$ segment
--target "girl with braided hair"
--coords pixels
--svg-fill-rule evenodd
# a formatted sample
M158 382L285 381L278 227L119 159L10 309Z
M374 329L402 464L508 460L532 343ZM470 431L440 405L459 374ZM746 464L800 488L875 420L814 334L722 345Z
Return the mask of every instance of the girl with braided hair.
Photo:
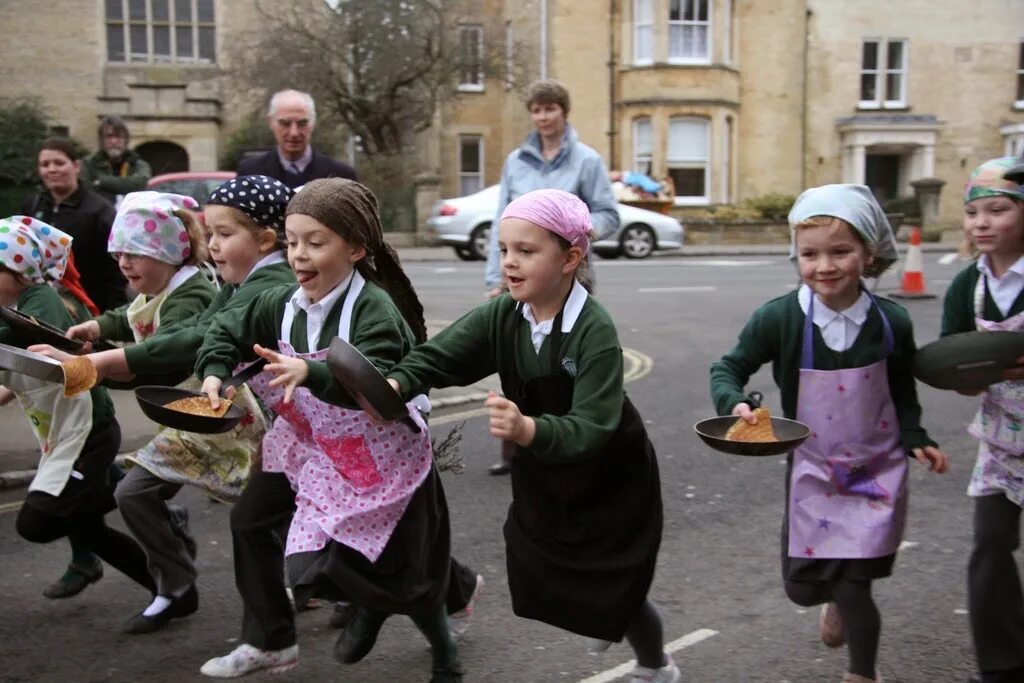
M277 415L263 443L263 472L255 473L231 515L237 582L245 606L241 645L228 655L208 661L200 671L211 677L235 677L261 670L281 670L296 666L298 658L293 614L284 590L281 547L273 531L292 518L284 554L298 605L314 596L350 602L360 608L336 643L335 656L344 663L359 661L369 652L387 615L408 614L431 643L435 683L456 683L463 678L445 613L451 563L448 512L440 477L432 461L430 440L419 398L409 402L414 428L401 423L375 424L344 389L334 383L324 361L328 345L336 335L352 344L384 373L426 337L422 306L390 247L383 240L376 197L360 183L341 179L320 179L309 183L289 202L285 225L288 260L299 284L267 290L237 315L221 315L210 329L198 355L196 370L214 407L219 406L222 381L238 363L262 357L270 361L265 372L249 385Z

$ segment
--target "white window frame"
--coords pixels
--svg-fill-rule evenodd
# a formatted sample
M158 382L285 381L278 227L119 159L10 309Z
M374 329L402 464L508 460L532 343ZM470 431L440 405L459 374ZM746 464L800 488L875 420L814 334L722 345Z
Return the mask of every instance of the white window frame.
M1024 109L1024 38L1022 38L1019 44L1018 65L1015 76L1016 76L1014 84L1016 98L1014 105L1014 109Z
M210 0L214 16L212 21L200 21L198 11L199 0L190 0L191 19L185 20L177 20L175 0L167 0L168 19L157 20L153 18L152 4L151 0L146 0L146 19L131 19L129 13L129 0L114 0L121 4L121 18L111 18L107 16L107 3L104 1L104 10L105 42L109 32L121 29L124 52L122 59L116 60L111 58L111 48L108 41L106 52L106 62L113 64L217 64L217 6L215 0ZM166 27L169 32L168 55L157 55L154 51L154 26ZM146 34L146 53L132 53L131 36L132 26L144 26ZM200 29L209 29L213 31L213 58L200 56ZM178 28L190 28L191 40L191 55L187 56L178 55Z
M909 40L902 38L885 38L869 37L863 39L861 44L859 80L857 84L858 90L858 109L900 109L907 108L907 90L909 55ZM865 69L863 65L865 45L869 43L875 43L877 47L876 64L874 69ZM863 100L862 81L864 76L874 76L876 97L872 100ZM900 91L897 99L888 99L888 77L897 74L900 78ZM902 59L900 65L889 64L889 44L899 43L902 45L901 54Z
M633 64L638 65L649 65L654 63L655 44L654 25L654 9L656 0L634 0L633 5ZM647 44L650 50L649 55L640 55L640 49L641 41L640 36L643 31L648 37Z
M505 25L505 89L510 90L516 85L515 61L514 28L512 21L508 20Z
M683 17L691 6L695 9L693 13L697 14L696 9L698 3L705 2L706 6L707 16L706 20L694 19L687 19L673 20L669 19L670 4L665 4L666 22L668 26L668 43L667 48L668 60L669 64L710 64L712 52L712 20L713 0L681 0ZM673 29L678 28L684 32L687 27L698 29L703 28L706 34L705 39L706 51L703 56L678 56L672 54L672 36Z
M485 188L485 155L484 136L477 134L462 134L458 136L457 148L459 196L464 196L478 192ZM478 152L478 171L472 172L465 172L462 167L463 152L464 144L469 141L473 141L476 143ZM478 183L478 188L472 192L468 192L463 189L463 180L476 178Z
M465 65L460 70L459 77L460 81L457 88L460 92L481 92L485 91L484 72L484 30L481 24L460 24L458 28L460 59L466 56L461 54L466 34L476 33L476 39L478 66L475 78L477 82L464 82L462 79L464 75Z
M704 196L674 196L675 205L706 205L710 203L711 178L710 170L711 166L711 119L697 116L673 116L669 118L668 134L669 138L666 147L666 165L668 174L671 175L671 169L704 169ZM671 142L672 125L674 121L691 122L698 122L704 127L705 137L705 156L701 158L695 156L687 157L672 157L672 146Z
M632 145L633 149L632 170L650 175L652 174L653 152L653 124L651 116L641 116L634 119L632 123ZM646 127L646 150L642 149L641 140L641 127Z

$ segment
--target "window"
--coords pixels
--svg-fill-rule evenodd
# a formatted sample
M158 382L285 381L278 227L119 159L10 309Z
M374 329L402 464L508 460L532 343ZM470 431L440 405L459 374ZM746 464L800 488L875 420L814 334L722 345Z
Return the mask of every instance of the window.
M459 137L458 141L459 147L459 196L464 196L478 192L484 188L483 169L484 165L483 158L483 144L481 136L464 135Z
M459 29L459 50L460 64L458 89L462 91L484 91L483 66L483 27L476 25L461 25Z
M708 63L710 59L710 37L709 0L669 0L669 61L676 63Z
M633 170L647 175L651 175L652 157L652 125L650 117L636 118L633 123Z
M654 15L653 6L654 0L634 0L634 64L653 64L653 28Z
M1016 101L1015 106L1018 108L1024 108L1024 41L1022 41L1020 45L1016 84Z
M906 106L907 40L868 39L863 42L859 107L864 108L902 108Z
M669 123L669 140L667 158L668 171L675 187L675 200L677 204L702 204L708 202L709 134L710 128L708 119L688 117L672 117Z
M214 9L213 0L106 0L105 7L108 61L139 63L212 63L216 62Z

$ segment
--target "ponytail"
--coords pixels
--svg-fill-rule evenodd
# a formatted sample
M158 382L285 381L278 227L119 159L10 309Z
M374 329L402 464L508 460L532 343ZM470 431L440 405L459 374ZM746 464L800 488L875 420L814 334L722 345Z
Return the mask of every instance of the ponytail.
M427 340L427 333L423 307L410 280L401 267L399 257L391 245L382 240L372 255L373 262L372 266L367 257L357 263L356 268L364 278L375 283L387 292L412 331L417 345Z

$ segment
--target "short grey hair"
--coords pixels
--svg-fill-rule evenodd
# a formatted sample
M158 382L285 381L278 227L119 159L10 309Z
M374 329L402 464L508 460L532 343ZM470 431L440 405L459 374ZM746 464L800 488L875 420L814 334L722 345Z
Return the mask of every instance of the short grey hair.
M273 94L270 100L268 110L268 117L274 117L281 100L286 96L297 95L303 99L309 113L310 123L315 125L316 117L315 101L309 93L292 89L284 89Z

